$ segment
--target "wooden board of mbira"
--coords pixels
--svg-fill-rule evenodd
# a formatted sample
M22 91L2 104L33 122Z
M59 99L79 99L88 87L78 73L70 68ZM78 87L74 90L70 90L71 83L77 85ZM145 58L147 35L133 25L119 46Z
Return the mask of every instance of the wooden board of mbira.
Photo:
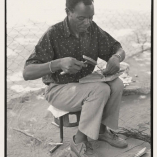
M79 82L80 83L85 83L100 82L106 82L111 81L115 79L121 75L123 73L118 73L113 75L107 76L106 77L101 75L102 74L95 73L94 73L87 75L87 76L80 79Z

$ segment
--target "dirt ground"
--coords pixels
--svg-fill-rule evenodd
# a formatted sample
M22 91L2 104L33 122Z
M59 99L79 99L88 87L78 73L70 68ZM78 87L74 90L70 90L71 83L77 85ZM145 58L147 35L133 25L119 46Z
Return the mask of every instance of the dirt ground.
M47 109L49 105L44 99L44 95L42 93L36 94L27 97L18 102L14 102L13 104L8 104L8 108L7 117L8 117L7 124L8 127L7 132L7 156L12 157L43 157L43 156L47 157L52 156L57 157L62 156L69 153L68 147L71 136L76 133L77 127L73 128L64 128L64 145L58 150L54 153L50 155L49 150L53 147L48 143L53 142L59 142L59 128L58 128L50 123L53 121L53 116ZM119 122L119 127L131 128L135 128L139 130L145 129L147 134L150 134L150 94L146 95L137 95L123 96L122 99ZM128 144L130 141L130 146L128 149L118 150L117 153L121 154L125 154L129 148L131 150L137 146L141 146L140 148L145 145L149 150L150 148L148 143L141 141L133 139L128 138ZM110 150L108 145L108 151ZM134 153L138 151L137 149ZM114 148L111 149L114 150Z

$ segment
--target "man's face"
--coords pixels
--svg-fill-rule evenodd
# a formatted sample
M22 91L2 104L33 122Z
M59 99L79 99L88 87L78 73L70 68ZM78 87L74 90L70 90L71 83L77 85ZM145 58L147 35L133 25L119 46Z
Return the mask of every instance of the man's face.
M93 18L94 12L94 8L93 4L91 5L86 5L82 2L81 2L77 4L73 10L73 13L71 10L68 15L70 23L72 24L73 29L79 33L81 32L85 32L90 25L91 22Z

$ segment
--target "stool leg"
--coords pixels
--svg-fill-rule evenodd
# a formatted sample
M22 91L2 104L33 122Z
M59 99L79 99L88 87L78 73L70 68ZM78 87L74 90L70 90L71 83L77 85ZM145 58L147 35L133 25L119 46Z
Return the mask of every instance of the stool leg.
M59 127L60 125L60 143L63 143L63 117L62 115L59 119L60 123ZM62 145L57 145L52 149L51 148L50 153L53 153L56 149L60 147Z
M62 115L59 119L60 121L60 143L64 142L63 141L63 116Z

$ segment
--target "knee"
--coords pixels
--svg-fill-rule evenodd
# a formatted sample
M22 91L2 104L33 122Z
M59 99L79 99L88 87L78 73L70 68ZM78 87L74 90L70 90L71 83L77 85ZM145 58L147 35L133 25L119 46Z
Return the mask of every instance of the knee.
M120 78L116 78L118 79L114 80L114 84L113 84L110 86L111 90L111 91L116 92L122 92L124 88L124 85L121 79Z
M111 90L109 85L105 83L96 83L95 88L96 92L98 92L100 96L103 95L101 96L107 95L105 96L110 96Z
M124 87L123 81L119 78L117 78L117 83L116 84L117 88L121 91L123 91Z

